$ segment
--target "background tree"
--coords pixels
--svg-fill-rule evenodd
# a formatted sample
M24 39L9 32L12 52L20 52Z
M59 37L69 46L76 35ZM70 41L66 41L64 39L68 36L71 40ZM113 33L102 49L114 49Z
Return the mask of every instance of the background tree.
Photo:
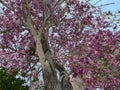
M19 68L20 72L23 73L27 72L27 76L31 75L34 76L40 72L41 70L43 74L43 78L46 90L72 90L71 84L69 80L69 75L73 75L73 77L79 76L84 82L87 87L92 90L96 88L96 86L103 87L111 87L111 89L115 88L119 88L119 51L119 32L111 32L109 28L112 25L111 22L104 17L100 8L92 6L88 1L70 0L4 0L0 0L2 5L0 19L1 20L0 25L1 36L0 44L1 64L3 65L11 71L11 70ZM37 70L32 68L38 64L40 62L39 68Z

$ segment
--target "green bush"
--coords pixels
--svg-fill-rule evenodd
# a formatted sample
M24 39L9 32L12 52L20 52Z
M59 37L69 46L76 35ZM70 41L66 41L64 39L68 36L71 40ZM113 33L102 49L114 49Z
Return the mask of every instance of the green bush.
M15 72L9 73L6 71L8 70L2 67L0 67L0 90L28 90L28 86L23 86L23 85L25 82L25 80L21 80L20 78L16 78L16 75L18 75L18 71L13 71Z

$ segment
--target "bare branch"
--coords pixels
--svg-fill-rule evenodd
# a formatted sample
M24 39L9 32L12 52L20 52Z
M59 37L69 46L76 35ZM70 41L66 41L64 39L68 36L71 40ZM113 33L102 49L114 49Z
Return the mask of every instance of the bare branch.
M112 3L104 4L103 4L97 7L109 6L107 5L115 4L113 1Z
M99 0L92 5L95 5L97 4L101 1L103 0Z
M11 31L9 30L5 31L0 31L0 34L6 33Z
M3 2L5 1L0 0L0 3L8 9L14 12L14 9L9 7L8 6L8 5Z
M58 5L59 5L65 1L70 1L68 0L59 0L55 3L54 8Z
M25 25L29 28L32 35L35 36L37 34L37 30L36 32L35 29L32 23L31 15L30 10L29 3L28 5L28 0L24 0L23 3L23 8L25 12L26 20L26 21Z

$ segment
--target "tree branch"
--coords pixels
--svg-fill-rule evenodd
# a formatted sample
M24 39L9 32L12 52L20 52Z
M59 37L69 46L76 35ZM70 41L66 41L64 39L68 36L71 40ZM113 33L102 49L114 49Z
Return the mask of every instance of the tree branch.
M30 9L29 5L28 0L24 0L23 3L23 8L25 12L26 21L25 25L29 28L32 35L35 36L37 34L37 30L36 32L35 29L32 23L31 15L30 10Z

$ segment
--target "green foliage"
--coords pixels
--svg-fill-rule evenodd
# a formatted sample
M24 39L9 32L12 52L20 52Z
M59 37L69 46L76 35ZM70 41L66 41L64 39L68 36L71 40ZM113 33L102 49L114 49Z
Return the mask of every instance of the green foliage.
M32 81L33 82L35 82L39 80L37 76L36 75Z
M120 11L117 12L120 13Z
M44 85L40 87L41 90L45 90L46 86L45 87Z
M34 55L35 53L35 48L34 47L30 47L29 50L29 55Z
M18 71L13 71L15 72L9 73L6 71L8 70L2 67L0 67L0 90L28 90L28 86L23 86L21 85L25 83L25 81L20 79L21 78L16 78L16 76L18 73Z

